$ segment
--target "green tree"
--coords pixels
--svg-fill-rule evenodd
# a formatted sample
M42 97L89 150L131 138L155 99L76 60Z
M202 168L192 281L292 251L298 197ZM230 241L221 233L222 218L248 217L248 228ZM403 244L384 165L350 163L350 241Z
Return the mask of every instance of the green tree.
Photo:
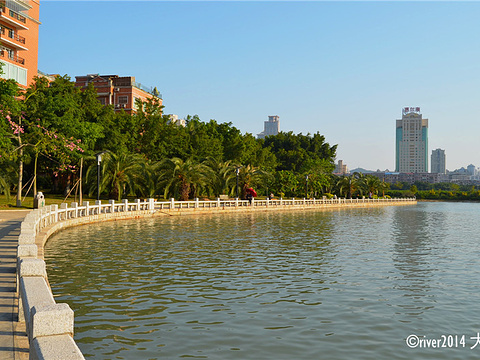
M15 147L14 142L14 136L12 136L12 125L9 121L13 121L11 117L16 118L21 112L21 103L16 99L20 94L20 90L17 84L14 80L0 77L0 153L0 161L9 158L11 159L14 155L14 151ZM3 65L0 61L0 75L4 74L2 69Z
M378 193L382 187L382 181L377 177L376 176L367 174L361 180L360 186L363 188L363 193L374 196L372 195L378 195Z
M242 166L236 166L239 170L239 189L241 198L245 199L247 194L247 188L254 187L261 188L262 186L270 176L269 172L258 167L250 165L246 165Z
M24 131L23 121L24 121L22 101L17 100L21 94L20 89L15 81L11 79L6 79L0 78L0 163L3 167L5 161L10 161L15 158L18 162L16 201L17 207L21 206L22 190L23 184L24 148L22 140ZM1 178L5 188L10 185L7 181L8 177L4 176ZM0 62L0 75L3 74L3 63Z
M217 197L221 194L226 194L232 196L235 194L236 176L236 166L229 161L219 161L214 158L209 158L203 163L211 169L210 176L210 194Z
M148 159L155 160L159 158L157 154L164 154L164 147L160 145L163 134L162 133L167 121L163 116L163 106L158 98L154 97L145 101L137 100L136 103L137 112L131 115L133 122L133 126L130 127L129 132L131 137L129 147L129 151L144 154Z
M274 176L275 180L273 189L274 193L282 197L286 196L289 197L295 196L297 188L299 185L299 179L293 171L285 170L281 170L276 172L275 172Z
M189 199L191 195L195 197L198 197L202 188L206 186L210 178L211 169L207 166L196 161L190 158L185 161L179 158L164 159L159 165L159 179L158 183L164 188L164 197L166 198L170 196L179 197L180 200L185 201Z
M418 193L418 189L416 185L412 185L410 188L410 191L414 194ZM434 195L435 191L432 189L431 191L432 191Z
M67 75L57 77L54 81L49 83L45 78L35 78L35 82L27 89L25 96L25 118L32 124L38 124L49 130L54 130L67 138L81 139L81 141L87 151L91 150L93 151L96 141L103 136L103 128L100 124L100 118L107 110L98 102L96 92L92 84L83 91L76 87Z
M325 138L317 132L312 136L309 134L305 135L301 134L296 135L291 132L282 132L277 135L266 137L263 143L264 147L270 148L278 161L277 170L290 170L299 173L308 173L314 168L321 165L330 172L333 170L336 150L337 145L331 146L325 142Z
M357 190L361 190L361 180L359 180L359 173L354 173L356 174L346 175L342 177L338 180L337 185L339 192L340 196L345 195L345 197L347 197L351 199Z
M101 171L100 194L107 193L110 199L120 200L126 196L131 195L136 195L140 190L141 179L144 173L145 161L139 154L115 154L111 152L107 152L102 156ZM93 163L88 169L86 174L86 178L89 196L92 196L97 190L97 164Z

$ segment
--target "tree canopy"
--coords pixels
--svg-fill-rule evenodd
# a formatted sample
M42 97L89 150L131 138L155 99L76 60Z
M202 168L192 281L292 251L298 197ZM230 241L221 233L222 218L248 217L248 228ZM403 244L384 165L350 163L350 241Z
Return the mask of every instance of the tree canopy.
M186 117L186 127L172 122L169 116L163 114L163 107L156 98L136 102L137 111L131 114L101 105L93 85L80 91L67 75L57 77L52 81L39 77L22 93L14 81L0 79L0 164L2 169L10 168L15 161L16 175L7 176L0 171L0 189L21 193L20 189L25 186L23 179L39 179L42 190L60 191L73 185L79 174L79 159L85 160L86 187L91 194L96 187L96 164L94 155L99 152L108 152L103 161L101 190L102 196L175 196L184 199L194 196L217 196L223 193L232 196L236 193L236 180L239 175L241 193L247 185L257 187L266 193L274 192L291 195L305 195L305 176L309 177L309 192L315 196L323 192L329 187L337 145L331 146L320 133L303 135L285 132L259 140L249 133L244 134L230 122L220 123L215 120L203 121L196 115Z

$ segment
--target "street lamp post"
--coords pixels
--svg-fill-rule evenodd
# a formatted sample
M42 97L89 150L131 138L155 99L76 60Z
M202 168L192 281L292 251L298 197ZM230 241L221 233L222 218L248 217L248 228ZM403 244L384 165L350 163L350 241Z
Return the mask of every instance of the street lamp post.
M238 200L239 194L238 184L239 178L239 172L240 168L238 166L235 171L236 173L236 197Z
M308 174L305 176L306 180L306 198L308 198L308 182L309 176Z
M100 167L102 159L102 154L103 156L104 152L101 152L96 154L97 164L97 200L100 200Z

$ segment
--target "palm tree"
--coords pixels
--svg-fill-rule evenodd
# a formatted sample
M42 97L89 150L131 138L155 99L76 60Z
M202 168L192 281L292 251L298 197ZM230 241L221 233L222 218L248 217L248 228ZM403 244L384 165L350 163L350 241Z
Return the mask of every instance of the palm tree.
M377 195L381 187L381 181L378 177L371 175L364 175L366 176L362 178L362 183L365 193L367 193L373 195Z
M236 168L230 161L223 162L217 160L213 158L208 158L203 164L207 166L211 169L211 173L210 186L209 190L213 191L213 195L217 197L221 194L227 194L233 196L235 192Z
M379 191L382 191L382 196L385 196L385 191L389 189L390 189L390 185L389 183L384 181L383 179L380 183Z
M351 174L353 175L344 176L339 179L337 183L337 186L339 190L340 196L345 194L346 197L351 198L357 189L359 189L359 182L358 178L355 174Z
M178 195L181 201L189 200L190 194L197 197L201 189L206 186L211 175L211 169L204 164L199 163L190 158L185 161L179 158L174 158L170 159L166 159L160 163L158 171L160 171L158 182L160 186L163 186L164 192L164 196L167 197L170 195Z
M103 156L101 164L101 172L100 193L107 191L110 198L121 200L126 194L134 194L141 189L140 184L140 180L144 172L145 164L144 158L137 154L130 154L124 153L118 155L108 151ZM87 171L86 177L89 184L89 195L91 196L96 190L96 184L95 180L97 175L97 171L96 164L92 164Z
M241 198L245 198L247 193L246 189L255 185L258 183L264 183L265 178L269 176L269 173L257 167L250 165L244 166L237 166L239 169L239 184L241 191Z
M158 177L157 175L159 167L159 162L146 161L144 165L141 178L139 180L139 191L142 196L149 198L154 198L158 187Z

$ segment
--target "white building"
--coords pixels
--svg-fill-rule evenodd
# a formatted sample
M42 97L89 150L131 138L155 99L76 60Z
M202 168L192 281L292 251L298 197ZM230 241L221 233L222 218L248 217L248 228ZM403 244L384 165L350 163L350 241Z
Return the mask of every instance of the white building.
M335 166L334 174L340 175L344 175L349 173L348 168L346 164L343 164L343 160L338 160L338 162Z
M402 109L402 119L396 121L396 162L395 171L403 173L428 173L428 119L423 119L419 107L407 107Z
M266 136L277 135L280 131L279 116L275 115L276 116L268 116L268 121L264 121L264 131L258 134L257 135L258 138L262 139L266 137Z
M186 120L184 119L180 119L179 120L178 115L172 114L168 114L170 115L167 115L169 119L169 122L178 126L181 126L186 127Z

